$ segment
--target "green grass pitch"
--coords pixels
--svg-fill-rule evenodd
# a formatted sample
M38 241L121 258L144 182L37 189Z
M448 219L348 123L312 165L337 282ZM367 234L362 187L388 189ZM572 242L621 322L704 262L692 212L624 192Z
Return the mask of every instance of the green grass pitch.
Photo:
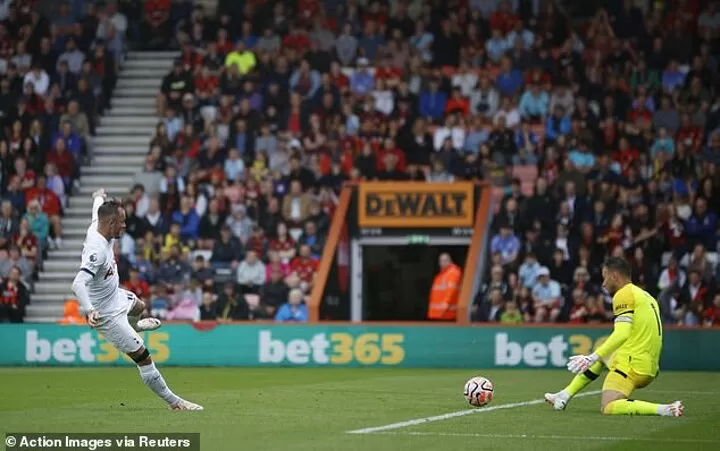
M501 450L720 450L720 373L693 373L665 372L649 387L636 393L638 399L660 402L682 399L687 405L684 418L638 417L603 417L599 412L599 395L574 400L565 412L555 412L543 403L479 412L468 415L370 434L350 434L346 432L469 409L461 396L465 380L479 374L492 379L497 390L491 406L539 400L546 391L558 391L569 379L569 372L536 370L495 370L327 369L275 368L271 369L160 368L173 391L206 407L204 412L171 412L142 384L134 367L112 368L0 368L0 424L5 432L200 432L202 450L290 450L337 451L453 450L476 449ZM597 380L588 390L599 390L602 382Z

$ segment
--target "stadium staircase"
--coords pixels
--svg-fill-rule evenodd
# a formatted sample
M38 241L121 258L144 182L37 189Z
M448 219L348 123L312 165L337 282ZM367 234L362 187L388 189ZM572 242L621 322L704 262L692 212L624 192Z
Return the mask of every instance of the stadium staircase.
M63 242L60 249L50 251L31 297L31 303L27 310L26 322L55 322L63 316L63 305L65 300L72 296L71 283L78 269L84 239L91 215L92 193L103 187L111 197L123 197L128 195L135 174L141 170L157 122L155 100L163 77L171 69L173 60L178 56L176 52L135 52L128 55L121 72L112 100L112 109L102 117L94 138L94 158L91 165L83 168L79 192L70 198L63 220Z

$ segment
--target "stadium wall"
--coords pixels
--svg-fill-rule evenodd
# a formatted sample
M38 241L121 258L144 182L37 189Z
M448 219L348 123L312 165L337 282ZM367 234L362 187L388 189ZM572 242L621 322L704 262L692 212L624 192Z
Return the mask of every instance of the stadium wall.
M297 325L259 324L225 325L198 323L194 324L168 324L158 331L141 334L157 363L176 366L284 366L466 368L564 368L568 357L577 354L586 354L604 340L611 330L607 328L572 327L463 327L365 324ZM0 328L0 365L9 366L100 366L133 364L101 336L84 326L40 325L5 325ZM720 340L720 329L670 329L665 331L662 370L720 370L720 356L715 347Z

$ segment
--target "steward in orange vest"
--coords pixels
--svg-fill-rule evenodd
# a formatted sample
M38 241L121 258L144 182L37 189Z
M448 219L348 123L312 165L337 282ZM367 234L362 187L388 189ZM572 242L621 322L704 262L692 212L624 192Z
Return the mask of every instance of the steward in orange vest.
M459 295L462 272L459 266L453 263L448 253L442 253L439 258L440 271L434 279L431 290L428 315L428 319L433 320L449 320L454 321L456 317L457 304Z

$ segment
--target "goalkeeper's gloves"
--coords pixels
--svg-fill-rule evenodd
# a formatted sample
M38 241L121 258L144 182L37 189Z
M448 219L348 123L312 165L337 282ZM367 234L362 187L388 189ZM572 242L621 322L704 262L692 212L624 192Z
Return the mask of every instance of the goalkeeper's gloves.
M597 354L594 353L588 356L582 355L576 355L569 358L567 365L567 369L574 374L580 374L585 372L589 367L601 359Z

